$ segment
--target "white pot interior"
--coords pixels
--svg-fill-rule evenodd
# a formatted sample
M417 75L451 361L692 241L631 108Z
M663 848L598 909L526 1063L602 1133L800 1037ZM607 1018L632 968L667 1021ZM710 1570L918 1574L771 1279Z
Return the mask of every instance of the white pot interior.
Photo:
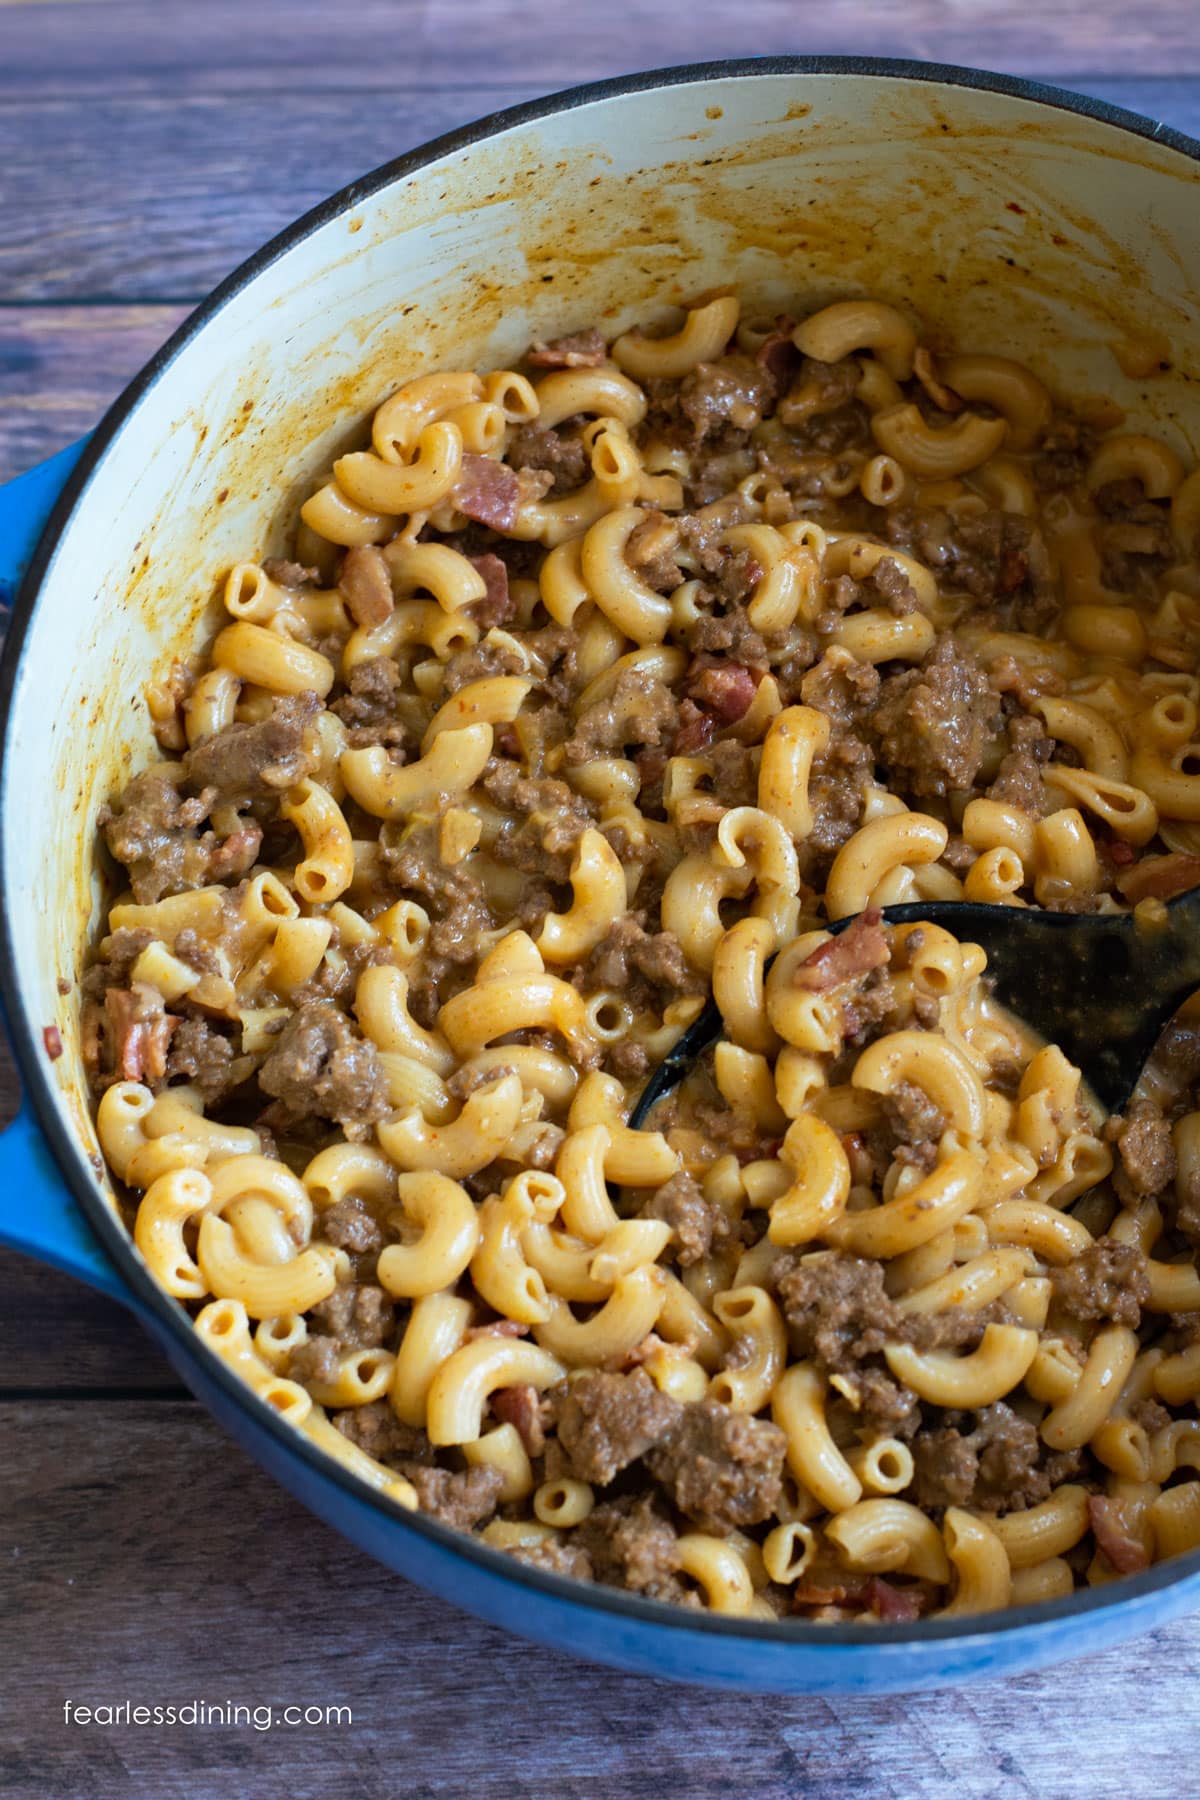
M154 749L141 692L148 677L207 631L216 583L234 560L282 551L299 502L377 403L403 379L427 367L502 365L537 336L600 322L608 335L715 287L736 284L755 307L801 310L850 293L874 292L927 320L931 340L1025 356L1051 386L1074 395L1108 394L1128 408L1131 430L1152 424L1194 455L1200 441L1198 164L1180 152L1089 118L1004 94L894 76L770 74L677 84L590 101L456 150L351 205L270 262L176 356L107 446L49 568L21 662L7 751L3 817L18 978L29 1025L59 1024L67 1054L54 1066L60 1111L87 1155L95 1154L73 999L55 991L58 977L74 978L101 901L93 847L95 810ZM1167 368L1148 380L1122 376L1113 347L1147 341Z

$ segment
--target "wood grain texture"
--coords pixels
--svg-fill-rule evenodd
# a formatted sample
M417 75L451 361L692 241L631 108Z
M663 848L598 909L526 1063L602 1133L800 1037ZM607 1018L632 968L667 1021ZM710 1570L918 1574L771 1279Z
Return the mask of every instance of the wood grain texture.
M827 0L754 0L738 6L698 0L683 9L640 0L577 9L552 18L539 6L513 6L506 0L358 0L351 13L322 0L292 0L283 26L271 5L222 0L164 6L161 0L107 0L106 5L53 3L0 8L6 54L0 58L0 92L24 97L31 89L72 95L153 91L167 82L173 91L312 91L325 87L376 89L392 86L398 68L432 86L534 79L543 89L640 68L717 58L790 53L912 57L1048 76L1068 72L1184 75L1200 71L1200 46L1192 0L1160 0L1137 8L1116 0L1061 0L1057 6L1018 7L1009 0Z
M68 1389L79 1398L118 1391L179 1396L183 1391L177 1376L129 1311L67 1277L18 1253L0 1248L0 1399L13 1394Z
M364 101L355 91L275 94L267 105L247 95L205 94L68 99L34 96L0 106L0 303L61 302L92 298L123 302L196 301L262 243L314 205L358 176L452 128L555 87L556 79L539 66L537 81L505 79L500 69L485 83L434 88L412 81L413 69L405 65L405 84ZM1082 80L1075 85L1184 130L1200 131L1200 91L1184 81ZM560 80L582 79L595 72L583 59ZM0 29L11 15L0 7Z
M382 1571L297 1507L189 1404L0 1405L2 1557L5 1586L22 1600L6 1619L0 1706L0 1795L7 1800L150 1797L154 1800L321 1796L323 1800L505 1796L517 1800L632 1800L654 1794L709 1800L803 1795L806 1800L1010 1800L1148 1800L1197 1792L1178 1762L1190 1728L1176 1715L1200 1650L1200 1622L1164 1629L1136 1649L1136 1668L1153 1667L1153 1680L1135 1679L1125 1650L1080 1662L1064 1676L1027 1678L949 1693L860 1701L720 1697L596 1668L501 1635ZM79 1704L233 1702L248 1706L349 1705L353 1723L257 1731L252 1727L65 1726L63 1701Z
M84 296L128 301L197 299L284 225L356 177L441 133L538 90L497 84L485 93L458 88L432 93L410 86L364 105L354 93L282 94L264 106L251 97L212 94L170 98L47 100L0 106L0 156L8 172L0 200L0 299L11 302L75 299Z
M189 310L184 306L0 308L0 482L29 467L93 428L113 398L162 343Z

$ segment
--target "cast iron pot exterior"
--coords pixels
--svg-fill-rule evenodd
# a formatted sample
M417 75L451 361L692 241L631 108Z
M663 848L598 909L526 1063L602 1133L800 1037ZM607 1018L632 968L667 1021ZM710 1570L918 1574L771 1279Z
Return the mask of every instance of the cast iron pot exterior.
M915 1625L773 1625L699 1616L530 1570L365 1488L262 1405L196 1336L183 1309L156 1288L123 1226L98 1154L79 1050L76 1004L55 982L75 975L106 896L93 851L97 806L154 752L141 694L148 675L213 628L215 578L236 559L280 551L299 502L362 417L403 379L429 366L492 366L518 356L531 337L601 321L608 335L707 289L735 281L759 310L871 291L908 307L957 344L1025 356L1065 392L1106 394L1195 457L1186 429L1200 364L1200 235L1189 230L1200 191L1200 144L1102 104L974 71L853 59L776 59L671 70L599 84L522 107L453 134L366 177L293 226L222 284L118 400L93 438L0 492L0 603L43 531L16 604L0 676L4 736L0 780L0 977L27 1105L0 1141L0 1238L97 1285L132 1308L191 1388L236 1440L305 1504L382 1563L489 1621L547 1644L631 1670L745 1691L877 1694L1022 1671L1117 1643L1200 1605L1200 1554L1037 1608ZM1152 333L1170 366L1151 383L1121 376L1111 350ZM42 1040L46 1025L60 1029L65 1053L52 1063Z

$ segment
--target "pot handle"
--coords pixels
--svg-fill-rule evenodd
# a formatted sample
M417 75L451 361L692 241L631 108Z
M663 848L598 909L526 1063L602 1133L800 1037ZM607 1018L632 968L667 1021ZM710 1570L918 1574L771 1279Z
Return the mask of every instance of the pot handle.
M68 1273L127 1305L134 1299L99 1243L70 1192L35 1121L26 1099L17 1117L0 1135L0 1242ZM81 440L7 485L0 485L0 637L6 628L16 591L52 509L84 446Z
M0 487L0 638L4 634L19 585L49 516L83 449L86 439L82 439L31 470Z
M72 1196L26 1101L15 1120L0 1135L0 1243L48 1264L129 1306L135 1306L134 1298L90 1228L83 1213Z

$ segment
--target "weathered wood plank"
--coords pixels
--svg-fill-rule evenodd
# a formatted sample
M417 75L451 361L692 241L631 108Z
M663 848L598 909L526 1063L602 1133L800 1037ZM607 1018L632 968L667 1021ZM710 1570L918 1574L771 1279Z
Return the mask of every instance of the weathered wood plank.
M363 90L391 87L398 67L430 87L535 80L546 88L624 71L706 59L797 52L913 57L1045 75L1068 72L1187 74L1200 67L1193 0L1156 0L1154 7L1131 7L1118 0L1063 0L1055 8L1016 8L1006 0L907 0L828 0L818 9L797 9L793 0L750 0L739 8L702 0L684 10L645 4L580 8L552 24L540 7L513 7L504 0L359 0L351 16L322 0L293 0L284 13L270 0L211 0L203 6L172 6L167 27L160 0L109 0L106 5L58 3L6 6L0 13L0 91L16 94L153 92L168 80L174 92L256 90L276 95L339 86Z
M0 482L23 471L94 427L112 399L186 315L187 306L0 308Z
M366 105L352 92L278 93L267 106L245 96L210 95L9 102L0 105L0 303L104 299L115 302L196 301L246 255L322 198L369 170L449 129L553 86L539 69L539 83L505 83L498 75L486 85L429 90L405 84ZM1200 84L1177 80L1082 80L1075 85L1184 130L1200 132Z
M16 1115L20 1100L20 1086L9 1048L4 1033L0 1029L0 1131Z
M235 1791L241 1800L276 1794L286 1758L288 1793L380 1800L393 1794L627 1800L653 1793L708 1800L729 1794L832 1800L903 1793L905 1800L992 1800L1001 1795L1093 1800L1119 1792L1125 1800L1191 1791L1179 1765L1191 1718L1200 1621L1165 1629L1136 1648L1081 1662L1069 1670L955 1692L858 1702L724 1697L611 1672L519 1643L423 1595L367 1560L296 1506L189 1404L0 1405L0 1543L5 1585L4 1687L0 1703L0 1796L71 1800L82 1794L195 1800ZM347 1705L353 1723L257 1730L252 1726L66 1726L63 1705L182 1704L193 1699L246 1706ZM1151 1664L1153 1681L1129 1678Z
M450 128L527 96L533 89L495 85L485 93L457 88L430 94L409 87L368 108L353 93L281 94L264 107L251 98L210 95L118 101L109 98L0 105L0 298L8 303L98 297L113 300L193 300L202 296L235 265L299 214L368 170Z
M79 1396L115 1389L178 1395L182 1389L178 1378L130 1312L83 1285L35 1261L0 1248L0 1397L15 1392L69 1390Z

